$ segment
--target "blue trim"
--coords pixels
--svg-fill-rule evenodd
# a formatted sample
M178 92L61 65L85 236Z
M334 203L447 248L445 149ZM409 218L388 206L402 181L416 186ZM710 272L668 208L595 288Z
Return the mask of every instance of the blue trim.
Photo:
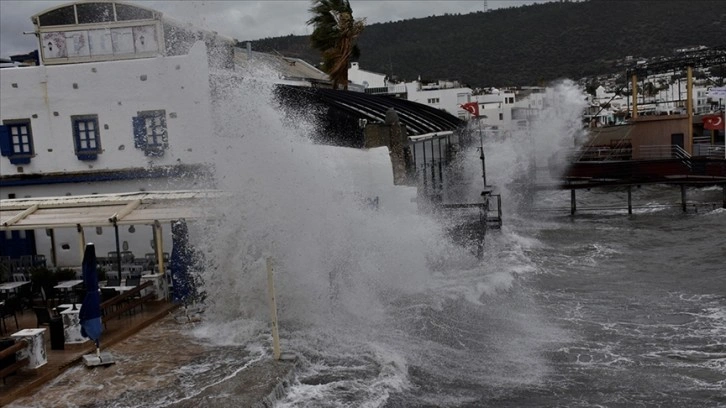
M134 168L130 169L79 173L58 173L50 175L28 174L8 176L4 176L0 177L0 188L25 186L40 185L96 182L163 178L172 177L211 176L212 170L209 166L203 165L181 165L170 167L160 167L151 169L143 168Z
M34 156L34 148L31 123L30 119L20 119L16 120L6 120L4 125L0 126L0 154L7 157L12 165L20 165L29 164ZM13 136L12 131L16 127L17 143L13 141ZM23 135L28 139L24 143L22 139ZM23 126L25 131L20 131Z
M27 155L15 155L9 157L10 163L14 165L20 165L29 164L31 161L31 156Z
M3 156L9 156L13 153L9 127L6 125L0 125L0 154Z
M146 149L146 142L145 121L143 117L138 116L136 117L132 117L132 123L134 140L134 144L135 148L142 149Z

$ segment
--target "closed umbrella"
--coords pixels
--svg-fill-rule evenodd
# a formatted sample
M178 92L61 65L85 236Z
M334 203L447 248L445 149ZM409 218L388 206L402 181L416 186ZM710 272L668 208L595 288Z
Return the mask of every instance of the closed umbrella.
M86 355L83 358L87 366L92 366L113 364L114 360L106 353L102 356L100 352L100 339L103 327L102 323L97 268L97 261L94 244L88 243L85 249L82 265L82 269L83 279L86 291L79 314L79 318L81 326L81 334L93 340L96 346L96 354Z
M188 229L185 220L179 220L172 223L172 252L169 262L174 290L173 298L176 303L188 304L192 299L195 293L195 287L193 278L189 273L194 261L194 252L188 240Z

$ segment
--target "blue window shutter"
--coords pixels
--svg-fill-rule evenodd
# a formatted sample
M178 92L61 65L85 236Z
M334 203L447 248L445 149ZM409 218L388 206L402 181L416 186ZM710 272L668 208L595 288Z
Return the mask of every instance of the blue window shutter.
M138 116L132 118L133 124L133 128L134 144L135 148L146 149L146 137L145 118Z
M12 144L11 140L9 127L5 125L0 125L0 152L2 156L11 156L13 153Z

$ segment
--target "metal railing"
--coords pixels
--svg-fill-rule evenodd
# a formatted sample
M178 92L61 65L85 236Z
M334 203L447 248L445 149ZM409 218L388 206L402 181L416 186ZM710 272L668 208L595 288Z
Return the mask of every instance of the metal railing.
M648 145L644 146L639 146L637 150L637 157L641 159L653 160L662 159L672 159L674 158L686 160L691 158L691 155L681 147L677 145Z
M419 187L424 195L428 197L442 197L447 186L451 183L453 179L449 173L449 165L455 154L456 148L454 145L458 142L452 133L448 132L440 135L433 135L429 137L409 140L409 148L411 153L412 165Z
M706 144L700 143L702 144L694 144L693 156L698 157L705 157L709 158L718 159L726 158L726 147L723 145L718 145Z
M487 196L490 198L487 200L486 223L487 227L492 228L501 228L502 224L502 209L501 194L491 194ZM494 206L492 209L492 204L496 204Z
M573 155L577 161L605 161L628 160L632 160L633 149L629 147L619 147L615 148L604 146L598 146L596 147L589 147L583 148Z

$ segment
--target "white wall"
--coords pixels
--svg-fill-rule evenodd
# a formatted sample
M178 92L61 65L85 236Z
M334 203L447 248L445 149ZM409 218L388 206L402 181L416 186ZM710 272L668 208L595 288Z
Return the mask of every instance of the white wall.
M352 62L351 66L348 70L348 79L349 81L367 88L387 87L386 77L385 75L360 69L358 62Z
M512 109L516 103L515 94L511 92L497 92L499 93L478 95L471 98L480 104L479 108L480 116L486 116L482 123L492 126L496 126L498 129L509 130L513 129L512 118Z
M204 140L211 137L212 130L208 64L204 42L197 42L188 55L117 61L4 69L0 71L0 119L30 119L35 154L30 163L19 166L12 165L7 157L0 158L0 174L5 175L19 174L21 166L23 174L36 174L56 172L81 172L199 162L200 150L205 148ZM140 110L166 110L169 147L162 157L151 158L144 155L144 151L134 147L132 119ZM97 114L102 152L94 161L82 161L75 156L71 115Z
M468 102L471 96L472 90L467 88L424 89L418 81L406 83L406 88L408 100L431 106L438 109L441 109L455 116L461 116L466 112L458 105Z
M35 155L29 164L12 165L7 157L0 157L0 176L23 174L63 174L202 163L212 156L208 153L213 135L208 61L204 42L197 42L187 55L116 61L4 69L0 70L0 119L30 119ZM11 194L18 198L95 194L122 192L213 188L192 177L173 181L166 178L8 186L2 188L0 198L5 199ZM141 110L166 110L169 146L162 157L146 157L143 150L134 147L132 119ZM82 161L75 156L71 115L97 114L102 152L95 161ZM80 266L80 242L75 228L55 230L57 266ZM129 249L139 257L152 251L151 242L153 235L151 227L138 225L131 234L128 226L119 226L120 242L127 242ZM100 236L94 228L85 228L86 241L95 243L100 257L115 249L115 236L113 227L104 227ZM43 230L35 231L37 252L46 256L50 265L50 239ZM163 225L164 251L171 252L170 225Z

